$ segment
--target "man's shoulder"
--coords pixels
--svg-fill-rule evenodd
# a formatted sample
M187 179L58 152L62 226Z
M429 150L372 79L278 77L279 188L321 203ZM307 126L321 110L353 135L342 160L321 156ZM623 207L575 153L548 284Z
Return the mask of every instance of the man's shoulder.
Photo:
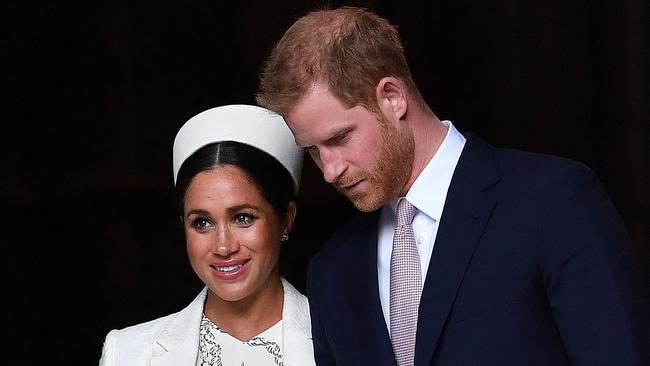
M484 142L474 135L468 139L468 145L474 150L474 154L482 154L484 159L492 160L503 182L520 184L528 182L535 186L544 185L552 185L586 177L592 179L596 177L591 169L584 163L564 157L554 155L539 153L504 147L496 147Z
M377 228L380 210L369 213L357 213L351 220L346 223L329 238L314 257L311 261L326 261L331 263L332 260L338 261L354 255L363 250L365 245L369 245L376 244Z
M497 150L500 157L500 165L504 181L522 185L526 185L532 189L536 187L541 190L554 192L558 190L563 191L572 187L584 186L584 184L595 185L601 185L600 180L592 169L584 163L567 158L558 156L502 148Z

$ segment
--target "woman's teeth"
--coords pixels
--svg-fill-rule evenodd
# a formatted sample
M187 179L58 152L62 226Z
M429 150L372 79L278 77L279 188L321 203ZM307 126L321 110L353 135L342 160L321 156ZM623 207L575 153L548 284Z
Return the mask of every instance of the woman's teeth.
M229 272L237 270L242 267L240 266L242 265L231 265L233 266L217 267L216 266L216 270L220 272Z

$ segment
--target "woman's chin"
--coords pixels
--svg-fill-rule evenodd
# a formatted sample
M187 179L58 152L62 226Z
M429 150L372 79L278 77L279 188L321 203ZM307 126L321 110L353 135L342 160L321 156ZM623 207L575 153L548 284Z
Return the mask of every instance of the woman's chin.
M222 301L232 302L236 302L240 301L249 297L252 291L246 288L246 286L241 286L241 284L231 284L224 286L211 286L210 289L212 293Z

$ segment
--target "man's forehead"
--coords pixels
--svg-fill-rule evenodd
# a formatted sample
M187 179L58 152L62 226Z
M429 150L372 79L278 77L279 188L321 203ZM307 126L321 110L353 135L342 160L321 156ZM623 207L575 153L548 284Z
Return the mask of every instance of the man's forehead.
M329 88L326 83L320 82L312 82L309 86L305 87L299 96L292 102L287 110L286 114L290 114L298 109L302 106L311 102L324 99L327 99L334 96L329 92Z
M329 87L324 83L314 83L289 109L284 117L295 138L297 145L305 147L320 144L334 137L354 125L356 120L360 119L366 110L360 106L350 108L345 105L329 91Z

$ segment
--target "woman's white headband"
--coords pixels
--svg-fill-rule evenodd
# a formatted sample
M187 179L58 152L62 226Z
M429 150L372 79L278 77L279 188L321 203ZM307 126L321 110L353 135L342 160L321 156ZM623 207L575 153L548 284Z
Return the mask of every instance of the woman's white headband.
M176 184L178 172L184 161L200 148L209 144L224 141L233 141L243 143L259 149L271 155L285 167L292 177L294 185L294 193L298 192L303 160L303 150L296 145L294 137L281 116L271 111L258 106L246 105L228 105L210 109L200 113L189 120L181 127L176 136L173 147L173 160L174 182Z

